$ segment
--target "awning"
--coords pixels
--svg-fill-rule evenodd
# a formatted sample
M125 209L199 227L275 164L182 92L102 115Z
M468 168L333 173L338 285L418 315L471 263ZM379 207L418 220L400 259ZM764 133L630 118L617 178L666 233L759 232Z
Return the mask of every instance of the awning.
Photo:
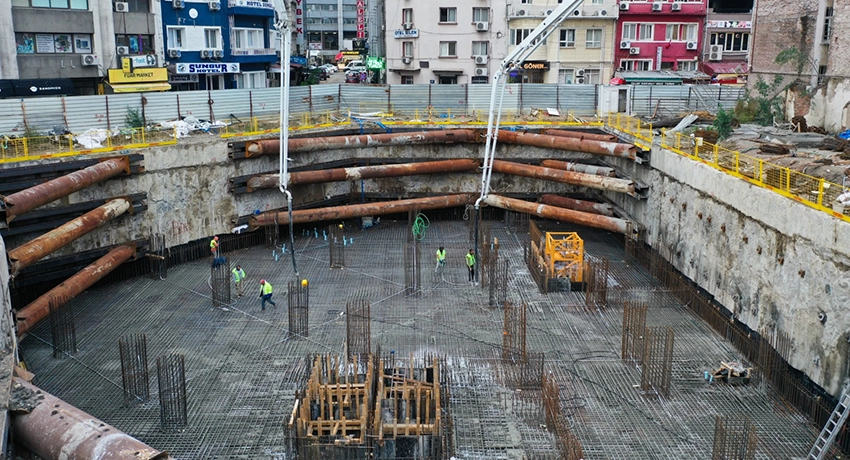
M705 72L712 75L723 74L734 74L738 75L743 74L747 74L749 69L747 63L743 61L729 61L725 62L704 63Z
M408 68L391 68L387 71L401 74L408 73L412 74L420 72L422 70L419 68L412 69Z
M13 86L15 95L19 97L41 96L74 95L74 86L70 79L60 78L58 79L33 79L9 80Z
M115 93L133 93L142 92L163 91L167 91L171 89L171 85L169 83L161 82L155 82L153 83L125 84L109 84L109 85Z
M465 70L459 69L432 69L432 72L436 74L463 74Z

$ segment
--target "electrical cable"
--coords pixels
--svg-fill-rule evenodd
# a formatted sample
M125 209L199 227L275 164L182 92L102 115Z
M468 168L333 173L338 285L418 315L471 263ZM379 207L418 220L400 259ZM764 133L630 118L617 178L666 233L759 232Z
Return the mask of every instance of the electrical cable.
M425 233L430 224L429 218L420 212L416 217L412 226L412 232L415 239L420 241L425 238Z

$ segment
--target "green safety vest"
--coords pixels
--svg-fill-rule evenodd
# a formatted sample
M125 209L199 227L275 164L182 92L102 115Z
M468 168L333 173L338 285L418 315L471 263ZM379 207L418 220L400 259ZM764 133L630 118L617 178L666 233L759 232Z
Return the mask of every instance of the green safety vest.
M238 283L246 278L246 274L245 274L244 270L233 268L232 272L234 276L234 281Z
M262 291L263 295L272 294L273 289L271 284L268 282L266 282L263 286Z
M445 259L446 255L446 251L444 249L443 251L437 250L436 253L438 262L439 261L441 261Z
M468 267L469 265L470 267L475 265L475 256L472 254L467 253L466 258Z

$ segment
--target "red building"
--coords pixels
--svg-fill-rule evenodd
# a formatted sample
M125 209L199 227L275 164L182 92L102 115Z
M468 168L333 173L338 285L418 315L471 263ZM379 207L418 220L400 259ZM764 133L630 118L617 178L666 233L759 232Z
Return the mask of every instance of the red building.
M619 16L615 36L618 42L615 51L615 63L621 70L668 70L691 71L699 70L699 60L703 49L704 29L706 13L706 0L686 1L635 1L619 0Z

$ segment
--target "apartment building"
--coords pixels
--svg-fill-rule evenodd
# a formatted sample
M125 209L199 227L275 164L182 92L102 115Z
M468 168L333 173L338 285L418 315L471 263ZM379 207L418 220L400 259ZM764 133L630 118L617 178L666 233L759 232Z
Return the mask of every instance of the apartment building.
M617 46L615 52L615 58L618 68L629 71L649 71L662 70L699 71L701 54L703 49L703 32L706 15L706 0L645 1L619 0L619 18L616 34Z
M702 69L706 74L721 77L744 77L748 71L749 52L752 41L752 19L754 0L709 0L706 18L705 34L703 38L702 59L703 65Z

